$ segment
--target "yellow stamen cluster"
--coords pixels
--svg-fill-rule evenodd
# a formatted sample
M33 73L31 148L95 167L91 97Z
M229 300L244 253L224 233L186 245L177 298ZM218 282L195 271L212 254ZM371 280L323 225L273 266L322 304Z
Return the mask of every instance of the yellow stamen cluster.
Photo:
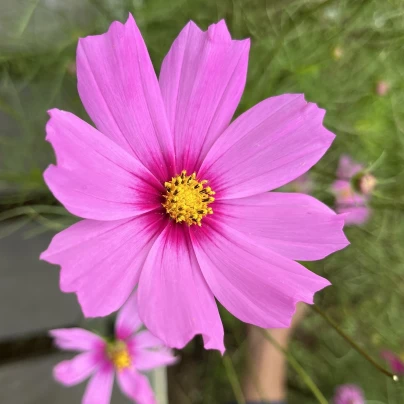
M353 190L352 190L350 186L347 186L347 187L339 191L341 197L344 198L350 198L354 196Z
M129 368L131 365L131 360L126 343L122 341L116 341L109 344L107 348L107 354L109 358L112 362L115 368L119 371Z
M170 182L165 182L166 194L164 195L165 201L162 205L170 216L178 223L184 222L189 225L196 224L200 227L202 218L209 214L213 214L213 210L208 205L214 201L213 195L215 194L209 186L205 187L203 186L209 182L205 180L199 181L196 178L196 172L188 176L184 169L180 175L172 178Z

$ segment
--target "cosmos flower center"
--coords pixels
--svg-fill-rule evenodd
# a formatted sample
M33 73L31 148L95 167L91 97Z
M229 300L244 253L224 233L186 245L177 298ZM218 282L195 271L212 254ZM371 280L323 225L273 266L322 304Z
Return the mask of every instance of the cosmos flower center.
M121 371L130 367L132 362L128 349L127 344L122 341L115 341L115 342L108 344L107 351L107 356L112 362L115 368L119 371Z
M178 223L184 222L189 225L196 224L201 227L201 221L206 215L214 213L208 205L214 201L213 195L215 194L209 186L205 187L207 180L197 181L195 172L188 176L186 170L183 170L180 175L173 177L170 182L165 182L166 194L162 196L166 199L162 204L168 214Z
M340 197L343 198L352 198L353 196L353 192L352 190L349 186L341 190L340 191Z

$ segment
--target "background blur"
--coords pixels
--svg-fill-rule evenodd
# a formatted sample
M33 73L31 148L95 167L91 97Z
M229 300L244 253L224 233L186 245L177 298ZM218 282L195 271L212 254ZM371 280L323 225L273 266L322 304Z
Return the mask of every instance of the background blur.
M404 351L404 2L399 0L42 0L0 0L0 404L54 404L79 402L80 395L58 387L51 379L51 365L61 359L46 336L47 329L83 323L75 298L61 293L58 288L58 269L37 261L53 234L75 221L54 199L43 182L42 171L55 159L50 146L45 140L46 112L51 106L70 111L88 120L76 91L75 50L79 37L106 31L112 20L125 21L129 11L133 13L145 39L157 72L163 58L182 27L192 18L202 29L224 17L234 38L252 37L252 45L247 86L237 114L270 96L288 92L301 92L327 110L325 125L338 136L330 151L310 173L316 185L314 195L332 207L334 202L330 189L340 154L348 154L366 166L372 166L379 182L371 201L373 214L366 225L345 230L352 246L320 262L310 263L309 267L332 281L333 286L317 295L317 304L339 323L341 328L381 364L380 350L389 349L399 354ZM291 354L298 360L326 397L331 398L336 385L355 382L363 388L369 403L404 404L404 389L373 368L315 313L310 312L299 328L291 347ZM185 348L179 365L169 369L170 402L176 404L214 404L233 399L233 392L221 356L216 352L204 351L198 338ZM238 375L242 376L246 352L245 327L222 309L226 333L226 345ZM317 403L303 380L291 369L289 373L290 404ZM90 327L108 327L104 322L95 322Z

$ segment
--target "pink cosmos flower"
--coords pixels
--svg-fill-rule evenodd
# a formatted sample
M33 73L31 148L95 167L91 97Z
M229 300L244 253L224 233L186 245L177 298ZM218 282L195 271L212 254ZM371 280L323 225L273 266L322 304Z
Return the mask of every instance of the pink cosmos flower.
M298 301L312 303L314 293L328 285L328 281L309 271L294 260L318 260L349 244L343 233L343 218L315 199L306 195L268 192L293 180L311 168L329 148L335 136L321 125L325 112L298 94L288 94L266 99L230 123L244 89L248 64L249 40L232 40L224 21L211 25L205 33L190 21L173 43L163 63L158 81L144 42L133 17L125 23L114 22L106 34L80 39L77 52L78 91L85 107L98 129L67 112L51 109L46 138L56 150L57 166L51 165L43 176L52 192L70 212L85 219L55 236L42 259L61 266L60 286L63 292L75 292L86 317L104 316L118 309L138 284L139 316L148 329L168 346L181 348L196 334L203 334L206 349L224 350L222 325L215 298L240 320L266 328L288 327Z
M335 395L333 401L334 404L364 404L365 400L363 392L361 388L360 389L357 385L351 384L340 385L336 390Z
M393 373L397 375L404 375L404 361L403 356L399 356L390 351L386 350L381 353L382 358L383 358L388 362Z
M337 171L337 179L331 187L336 197L336 209L338 213L346 213L345 224L362 224L366 222L370 215L370 210L367 204L371 193L376 183L375 177L370 174L359 175L365 166L354 162L348 155L342 155L339 164ZM356 179L357 186L355 190L354 183Z
M91 376L88 386L82 400L82 404L109 404L111 396L114 378L116 373L118 383L123 393L137 404L156 404L153 392L149 384L147 377L139 372L148 371L157 367L173 364L176 360L171 351L162 345L161 341L146 330L138 332L142 324L139 318L137 308L137 296L135 292L118 314L115 326L115 340L108 342L92 332L78 328L51 330L50 334L55 338L55 343L60 349L67 350L80 351L81 353L72 359L64 361L54 367L54 378L65 386L76 385Z
M387 81L383 80L381 80L377 82L376 89L376 93L380 96L386 96L390 89L390 85Z

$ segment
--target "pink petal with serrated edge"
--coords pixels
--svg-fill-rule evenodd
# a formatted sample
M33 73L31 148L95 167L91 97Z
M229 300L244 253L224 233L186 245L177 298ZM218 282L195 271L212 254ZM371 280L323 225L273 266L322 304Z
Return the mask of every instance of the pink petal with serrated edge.
M130 15L125 25L118 22L112 23L107 33L80 39L77 51L77 66L78 88L81 99L88 113L99 130L123 148L135 156L161 181L165 181L174 169L174 158L173 141L166 115L157 78L154 71L145 43L132 15Z
M343 232L344 218L336 214L328 207L311 196L294 193L279 193L272 192L244 198L221 201L215 203L215 214L220 215L220 220L237 230L249 235L249 237L256 237L263 238L258 241L275 252L294 260L308 261L321 259L334 252L346 247L349 243Z
M295 179L310 169L324 154L330 146L335 136L325 128L322 123L325 112L314 104L306 102L302 94L286 94L279 96L273 97L261 102L237 118L225 131L212 147L205 159L199 172L199 176L210 181L210 185L217 194L217 199L231 199L254 195L277 188Z
M185 168L190 173L199 169L200 165L213 143L227 127L236 109L244 89L247 71L249 48L250 44L249 39L243 40L232 40L224 20L210 26L206 32L201 31L193 22L189 22L183 29L173 44L162 64L160 76L160 85L170 126L174 136L174 140L178 173Z

